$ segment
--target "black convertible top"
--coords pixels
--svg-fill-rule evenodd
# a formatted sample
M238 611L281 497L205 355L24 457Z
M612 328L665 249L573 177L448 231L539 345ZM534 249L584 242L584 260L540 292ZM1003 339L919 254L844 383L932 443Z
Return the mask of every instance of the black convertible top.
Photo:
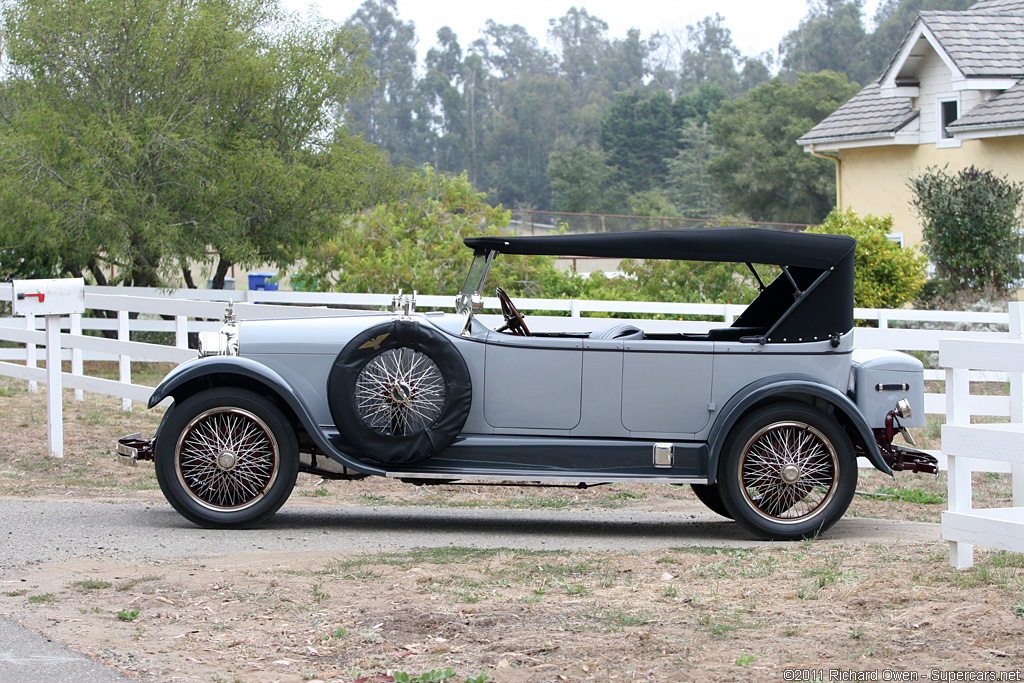
M494 251L507 254L677 260L758 264L780 266L783 273L765 287L731 326L739 339L789 343L825 339L835 339L853 329L853 306L855 239L849 236L800 233L741 227L722 227L684 230L580 234L544 236L473 237L463 241L478 254Z
M613 258L658 259L769 264L827 269L853 257L856 241L848 236L811 234L742 227L722 227L680 230L575 234L544 236L473 237L465 239L464 243L475 250L496 251L501 253L531 255L586 256Z

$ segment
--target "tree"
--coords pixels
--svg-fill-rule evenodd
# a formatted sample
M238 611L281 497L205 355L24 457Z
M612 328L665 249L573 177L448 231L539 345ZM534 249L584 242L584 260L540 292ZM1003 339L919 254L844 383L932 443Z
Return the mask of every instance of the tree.
M686 47L682 55L680 74L682 83L681 92L686 92L704 83L711 82L732 93L738 92L739 82L736 65L741 61L741 55L733 43L730 29L724 26L724 17L718 13L704 18L695 24L687 26Z
M948 174L944 168L930 167L922 175L909 179L908 184L915 194L912 202L922 220L925 252L935 265L937 277L949 292L981 292L987 288L1003 295L1018 285L1024 274L1024 265L1021 260L1021 203L1024 196L1024 183L1014 182L973 166Z
M845 74L850 81L868 83L877 76L867 61L863 11L864 0L813 0L808 13L801 21L799 27L784 38L779 47L783 70L793 74L832 71Z
M459 172L468 167L465 158L466 146L466 100L460 89L463 79L462 53L455 33L448 27L442 27L437 34L438 46L429 50L426 56L427 71L416 87L417 94L414 106L418 139L416 150L416 158L431 158L432 166L443 171Z
M606 164L607 155L602 151L580 146L573 146L563 137L556 141L555 150L551 153L547 171L554 193L554 206L557 211L577 213L607 213L614 207L616 199L611 189L611 177L613 169Z
M220 282L232 264L290 263L330 225L333 213L361 208L388 189L389 169L377 151L334 126L333 107L368 81L360 62L361 47L354 34L318 23L303 24L281 12L275 0L224 3L218 0L135 0L130 13L117 0L70 0L57 4L39 0L25 0L3 6L5 77L0 105L0 246L51 254L74 276L89 272L97 283L106 284L111 265L117 270L113 283L160 287L176 267L190 283L189 264L208 261L211 248L220 254L215 276Z
M848 235L856 239L854 299L854 306L869 308L899 308L915 299L926 281L926 259L913 248L904 249L886 237L892 230L892 215L880 218L872 215L860 217L851 209L844 210L834 209L820 226L807 229L808 233Z
M571 8L562 18L550 20L549 36L559 44L561 58L560 69L562 74L569 82L570 88L575 95L577 106L585 100L589 91L594 90L597 86L595 82L600 79L602 62L611 55L611 46L606 37L609 24L590 14L584 9Z
M667 160L675 156L678 125L673 112L673 103L666 91L657 91L647 99L638 92L620 93L613 107L609 109L601 123L599 138L601 147L608 155L608 163L616 169L615 180L623 184L630 193L639 192L662 183L667 173Z
M670 161L666 186L666 192L678 208L683 216L693 218L711 218L721 215L722 207L717 188L708 171L708 164L720 153L712 140L712 134L708 123L692 119L686 121L680 130L680 149L675 158Z
M311 253L302 272L293 279L307 288L325 291L378 292L416 291L422 294L456 294L462 284L473 253L461 241L470 236L502 234L510 221L510 213L485 201L487 195L474 191L465 173L458 176L439 175L428 165L407 179L408 184L402 198L379 205L370 211L340 218L333 237ZM553 258L519 257L506 255L493 264L492 277L512 294L534 291L538 280L556 277Z
M362 133L367 141L388 150L397 161L413 153L413 132L414 72L416 64L416 37L414 23L400 20L395 0L365 0L348 21L348 26L363 30L369 43L366 65L372 72L374 87L363 98L350 100L346 109L348 122L354 132Z
M834 204L834 167L830 162L807 155L794 142L858 91L842 74L823 72L815 74L801 74L794 85L788 85L779 78L756 88L743 97L725 103L711 118L714 144L723 152L707 164L708 171L719 189L728 209L757 220L804 223L818 223L827 215Z

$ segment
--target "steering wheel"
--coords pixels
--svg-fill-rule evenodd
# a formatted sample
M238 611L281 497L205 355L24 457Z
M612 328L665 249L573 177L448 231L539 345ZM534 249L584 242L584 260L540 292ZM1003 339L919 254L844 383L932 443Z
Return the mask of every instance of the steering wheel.
M495 330L500 333L508 329L513 334L526 337L531 335L522 315L517 309L505 291L499 285L496 289L496 294L499 300L505 324Z

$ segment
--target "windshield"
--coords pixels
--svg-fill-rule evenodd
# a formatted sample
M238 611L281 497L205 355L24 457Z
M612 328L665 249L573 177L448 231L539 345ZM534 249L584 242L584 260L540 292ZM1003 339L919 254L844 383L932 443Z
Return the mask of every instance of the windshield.
M477 251L470 266L465 282L456 300L456 312L463 315L473 315L472 304L474 297L480 296L491 262L496 252L492 251Z

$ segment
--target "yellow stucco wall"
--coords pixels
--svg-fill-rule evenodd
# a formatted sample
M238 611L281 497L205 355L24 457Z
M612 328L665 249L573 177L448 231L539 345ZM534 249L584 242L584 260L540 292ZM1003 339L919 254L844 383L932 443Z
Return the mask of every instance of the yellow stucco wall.
M842 163L840 177L842 208L851 208L859 214L892 215L894 219L894 231L903 233L905 246L917 245L921 240L921 223L911 204L912 193L907 184L907 180L924 172L927 167L948 165L948 172L955 172L970 165L989 170L1015 181L1024 182L1024 136L1008 136L964 141L959 148L938 148L933 144L868 147L840 150L839 155Z

